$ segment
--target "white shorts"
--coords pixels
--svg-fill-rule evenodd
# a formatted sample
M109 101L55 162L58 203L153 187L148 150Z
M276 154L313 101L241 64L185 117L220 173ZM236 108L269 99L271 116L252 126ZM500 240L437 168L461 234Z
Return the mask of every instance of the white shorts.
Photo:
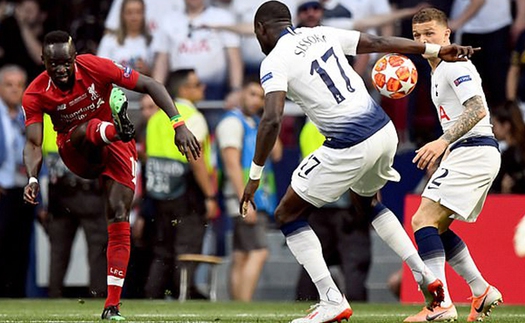
M389 181L400 181L400 175L392 166L398 143L397 134L392 122L390 122L366 140L352 147L341 149L335 149L322 146L305 158L293 172L291 183L292 189L304 200L317 207L321 207L326 204L338 200L341 195L350 189L362 196L372 196L378 191Z
M501 161L500 153L495 147L489 146L475 146L473 147L459 147L453 150L448 156L440 165L429 181L422 195L423 196L437 202L455 212L451 218L468 222L475 222L482 209L484 203L488 192L499 170Z

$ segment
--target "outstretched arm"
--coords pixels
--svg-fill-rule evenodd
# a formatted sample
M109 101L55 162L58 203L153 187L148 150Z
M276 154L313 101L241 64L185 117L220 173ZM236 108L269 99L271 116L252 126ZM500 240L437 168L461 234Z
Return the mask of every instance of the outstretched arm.
M25 165L29 178L37 178L42 165L42 152L43 130L43 123L34 123L26 127L26 142L23 155ZM24 189L24 200L28 203L35 205L37 204L36 200L39 190L39 185L37 181L30 180L29 184Z
M455 44L445 46L441 46L433 44L426 44L414 41L407 38L397 37L385 37L377 36L365 33L361 33L357 48L357 53L384 53L395 52L407 54L424 54L430 57L439 57L446 61L466 61L480 48L472 48L472 46L462 46Z
M286 92L281 91L266 93L265 100L264 112L258 129L256 143L256 149L250 171L250 178L245 188L240 205L240 213L245 216L247 214L250 203L255 206L254 201L254 196L259 184L262 169L276 142L280 130L284 108Z
M153 100L167 115L171 119L180 114L166 89L163 85L152 78L142 74L140 74L137 82L133 90L144 93L149 94ZM187 157L187 158L192 157L196 160L200 155L200 145L198 141L185 124L181 124L175 128L175 143L181 153Z

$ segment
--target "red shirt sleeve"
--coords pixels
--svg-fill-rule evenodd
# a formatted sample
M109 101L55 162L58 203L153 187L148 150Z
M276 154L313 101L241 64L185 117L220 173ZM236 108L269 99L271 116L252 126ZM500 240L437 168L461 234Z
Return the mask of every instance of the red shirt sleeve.
M134 89L139 77L139 73L127 66L123 66L108 59L86 54L87 55L78 55L77 60L81 61L83 65L89 68L93 72L97 73L101 79L105 79L109 83L113 83L117 85L130 90Z
M42 103L38 101L38 96L35 94L29 93L26 91L23 96L22 103L22 107L24 112L25 120L25 125L26 127L34 123L43 123L43 115L44 113L42 107Z

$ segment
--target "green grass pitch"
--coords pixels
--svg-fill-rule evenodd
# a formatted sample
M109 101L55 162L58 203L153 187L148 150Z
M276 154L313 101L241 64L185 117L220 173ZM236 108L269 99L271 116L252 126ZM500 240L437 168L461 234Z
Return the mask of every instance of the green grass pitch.
M126 322L194 322L199 323L248 322L267 323L288 322L297 317L305 315L310 303L287 302L254 302L250 303L191 301L181 303L175 301L124 300L120 310L126 318ZM23 300L5 299L0 301L0 323L17 322L45 323L50 322L101 322L99 318L102 311L103 301L99 300L77 300L73 299L55 300ZM405 317L415 313L420 310L421 306L393 304L352 303L354 314L349 322L364 322L385 323L402 322ZM510 323L525 322L525 306L510 306L502 305L494 310L492 316L484 321L496 323ZM458 307L459 317L458 322L465 322L469 309L466 305Z

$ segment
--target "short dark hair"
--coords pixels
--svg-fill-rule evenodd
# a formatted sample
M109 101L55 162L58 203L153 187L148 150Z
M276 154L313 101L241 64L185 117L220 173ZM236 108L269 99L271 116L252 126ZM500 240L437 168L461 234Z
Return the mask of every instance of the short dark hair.
M433 21L435 21L444 26L448 26L448 20L446 14L442 11L438 9L434 8L424 8L419 11L413 16L412 20L412 24L416 24L428 22Z
M43 47L53 44L66 43L70 42L71 38L71 37L67 32L59 30L55 31L52 31L46 34L44 38L43 45Z
M168 92L173 99L178 96L181 87L185 85L188 80L188 78L191 73L195 73L195 69L178 69L178 70L171 72L168 76L167 80L166 85Z
M256 22L261 22L263 23L271 21L291 21L291 14L289 8L284 4L278 1L269 1L262 4L258 9L256 13L254 18Z

